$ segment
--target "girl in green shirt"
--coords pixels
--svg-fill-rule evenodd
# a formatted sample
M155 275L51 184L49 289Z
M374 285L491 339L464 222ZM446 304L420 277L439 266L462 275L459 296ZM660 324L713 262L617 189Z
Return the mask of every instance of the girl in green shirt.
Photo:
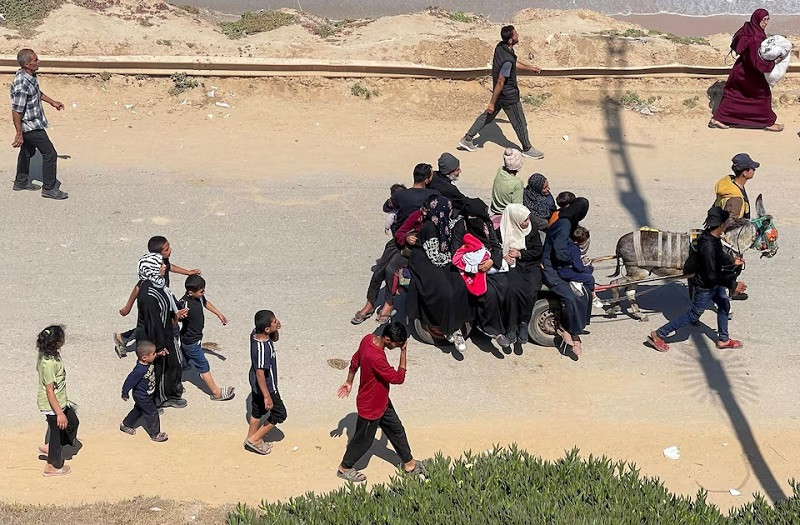
M66 388L66 376L64 366L59 352L65 341L64 327L58 325L51 325L38 334L37 341L38 357L36 366L39 378L38 385L37 403L40 411L45 414L49 432L49 444L39 447L39 451L49 457L43 473L45 477L67 475L70 471L70 467L64 465L63 447L66 445L75 446L79 421L77 416L68 399Z

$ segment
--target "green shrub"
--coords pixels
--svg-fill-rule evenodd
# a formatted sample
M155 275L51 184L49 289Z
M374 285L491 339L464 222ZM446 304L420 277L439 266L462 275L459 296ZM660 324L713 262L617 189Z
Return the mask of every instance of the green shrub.
M662 37L677 44L692 45L700 45L711 46L710 42L705 38L699 37L683 37L672 34L666 34Z
M474 18L468 14L462 11L458 11L453 13L450 13L449 18L454 21L464 23L472 23L474 20Z
M296 22L294 15L278 11L264 11L262 12L246 12L242 14L240 20L233 22L222 21L220 25L223 33L230 38L234 39L262 32L267 32L285 26L290 25Z
M537 108L543 105L546 100L550 98L552 94L548 92L544 92L538 95L531 95L529 94L521 97L521 101L525 104L527 104Z
M348 484L342 488L324 495L307 494L283 503L262 502L258 510L241 504L228 517L229 525L262 524L393 524L416 523L449 525L498 524L675 524L796 523L800 512L800 503L794 482L795 496L773 507L760 498L725 517L716 506L707 503L705 492L701 489L695 498L671 494L658 479L641 477L635 465L591 456L583 461L575 449L558 461L545 461L513 446L480 455L468 453L456 461L438 454L428 465L428 474L424 479L398 474L387 483L371 486Z
M179 72L174 74L170 77L173 82L173 86L167 91L171 95L178 95L189 89L191 89L199 86L200 82L195 78L191 77L185 72Z
M176 7L188 13L193 15L197 15L200 13L200 9L197 7L191 5L185 4L172 4Z
M694 97L686 99L682 101L683 105L689 109L693 109L698 106L699 100L699 96L694 96Z
M339 32L354 22L351 20L346 20L332 21L325 18L325 21L312 26L311 29L313 33L323 38L327 38L332 37L339 33Z
M627 108L637 109L654 104L656 101L661 99L661 96L652 96L646 99L641 98L636 92L631 91L627 91L620 97L619 104Z
M0 21L0 24L13 29L29 29L35 26L40 22L48 15L50 11L56 8L61 4L62 0L0 0L0 11L4 16L5 21Z
M357 82L351 88L351 94L354 96L364 98L368 100L379 95L379 92L376 90L371 90Z

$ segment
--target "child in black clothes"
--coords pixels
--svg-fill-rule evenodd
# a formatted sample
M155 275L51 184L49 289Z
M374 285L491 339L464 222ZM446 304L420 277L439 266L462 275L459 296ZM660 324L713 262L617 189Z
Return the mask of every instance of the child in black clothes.
M211 392L211 401L226 401L232 399L235 395L233 387L220 388L215 382L210 371L210 366L202 348L202 343L204 324L204 308L215 314L223 324L227 325L227 319L205 296L206 281L199 275L190 275L185 282L186 293L180 301L180 308L188 307L188 314L182 321L182 327L180 331L180 345L187 362L194 366Z
M168 435L160 430L160 420L158 410L153 399L156 383L156 379L153 362L158 355L165 355L165 351L157 353L155 344L148 341L138 341L136 349L138 360L136 366L126 379L122 388L122 399L128 402L130 390L133 390L134 406L119 427L121 431L131 435L136 434L135 425L140 418L144 416L145 428L153 441L158 442L167 441Z

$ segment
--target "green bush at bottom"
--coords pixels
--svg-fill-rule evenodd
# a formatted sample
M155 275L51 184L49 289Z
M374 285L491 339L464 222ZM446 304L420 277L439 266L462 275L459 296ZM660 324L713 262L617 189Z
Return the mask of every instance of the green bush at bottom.
M241 504L227 517L230 525L259 524L439 524L445 525L504 524L709 524L800 524L800 502L797 483L790 481L795 495L773 506L758 494L751 503L723 515L718 507L706 502L706 491L700 490L695 498L671 494L657 478L640 477L635 465L591 456L584 461L576 448L557 461L544 461L512 446L508 449L496 447L493 452L479 455L467 453L457 461L438 455L428 463L428 476L424 478L407 476L399 473L387 483L375 485L368 489L363 485L348 485L325 495L316 495L312 492L284 503L262 503L258 510Z

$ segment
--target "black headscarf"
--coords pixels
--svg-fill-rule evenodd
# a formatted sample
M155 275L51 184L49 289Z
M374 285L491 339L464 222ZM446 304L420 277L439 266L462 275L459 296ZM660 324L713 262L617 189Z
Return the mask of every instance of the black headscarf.
M589 202L586 198L578 197L570 204L560 210L559 215L559 220L566 219L570 221L571 225L571 231L575 230L579 224L587 215L589 210Z
M542 191L547 181L544 175L535 172L529 179L523 194L523 205L530 210L533 215L542 219L549 220L552 213L556 211L556 204L551 194L543 195Z
M482 200L478 198L471 198L466 200L462 210L463 219L466 227L466 231L477 238L488 247L489 243L489 228L490 218L487 204Z
M708 211L705 221L705 228L707 231L715 229L726 223L731 213L717 206L712 206Z

